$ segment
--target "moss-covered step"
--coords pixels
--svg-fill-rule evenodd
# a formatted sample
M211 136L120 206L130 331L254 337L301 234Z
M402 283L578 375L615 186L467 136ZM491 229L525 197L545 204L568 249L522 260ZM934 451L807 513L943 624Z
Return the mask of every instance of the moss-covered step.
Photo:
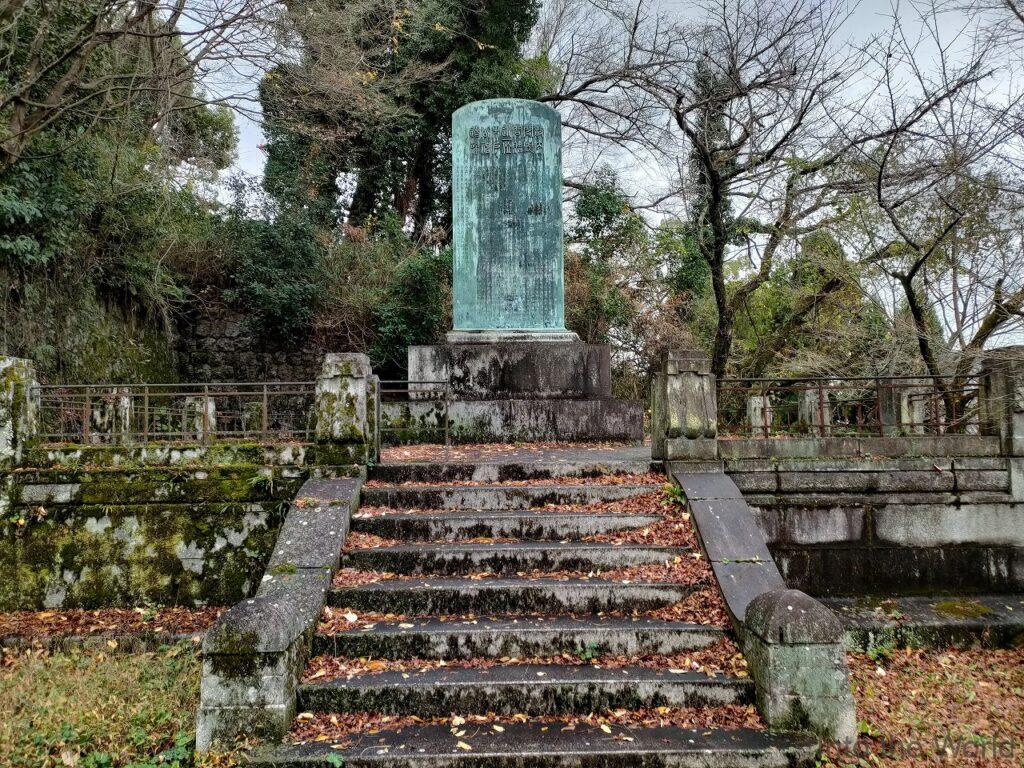
M751 680L691 671L676 672L633 667L609 669L588 665L546 665L524 664L474 668L445 667L410 673L388 672L362 675L301 685L298 691L298 708L302 711L344 712L370 712L393 715L444 716L453 713L493 712L504 715L521 713L531 716L566 714L583 714L617 708L632 709L662 706L677 707L717 706L750 703L753 691Z
M820 749L817 739L806 734L774 733L753 729L683 729L675 727L614 727L611 736L596 726L581 723L569 731L542 723L509 723L500 732L490 728L476 728L470 741L455 736L448 725L420 726L381 731L359 737L351 745L339 750L329 742L266 746L249 757L249 764L263 768L331 768L340 765L350 768L581 768L797 768L814 766ZM457 747L461 740L471 749Z
M0 525L0 610L70 607L133 606L148 604L205 604L230 605L249 594L256 586L272 550L287 506L282 502L193 505L151 505L66 508L59 512L5 520Z
M844 624L845 645L850 649L864 652L882 648L985 648L1018 647L1024 644L1024 593L995 594L928 595L845 598L824 598L823 602L832 609Z
M379 464L369 470L370 479L391 483L412 483L431 484L464 481L491 482L517 481L575 477L584 478L626 474L639 474L664 471L661 463L650 460L649 448L596 451L592 449L579 449L556 457L541 451L519 454L511 453L511 458L447 463L417 462Z
M329 634L321 633L314 638L314 653L354 657L460 659L540 656L567 653L589 658L599 655L671 654L707 647L724 637L723 629L695 624L638 617L631 618L551 616L547 617L476 618L463 620L411 619L400 622L377 622L371 631L356 629Z
M480 543L414 544L350 550L343 557L343 564L361 569L386 571L401 574L428 574L449 575L486 572L497 573L514 573L533 570L599 571L632 566L662 564L687 555L687 548L625 544L616 545L593 542L563 543L528 541Z
M21 470L14 474L16 502L32 506L131 504L155 502L178 503L193 503L227 501L260 501L292 498L305 476L305 471L296 468L264 467L239 465L233 467L158 469L101 469L85 471L65 470Z
M637 611L654 610L682 601L694 591L694 586L660 583L624 583L603 579L548 579L492 578L484 579L456 578L452 579L407 580L384 581L357 587L332 589L328 594L328 604L338 607L349 607L355 610L415 615L436 614L441 615L551 613L594 613L606 611Z
M366 505L399 508L475 509L508 510L536 508L551 504L583 505L598 502L621 500L658 490L661 486L641 484L633 485L568 484L562 485L516 486L486 485L472 486L416 485L364 487L361 502Z
M352 522L352 530L405 541L453 541L477 538L509 538L557 541L640 528L656 523L662 519L659 515L633 515L610 513L557 513L541 511L483 512L464 511L419 514L399 512L361 517L357 513Z
M310 446L302 443L281 441L265 442L234 441L230 442L217 442L205 445L194 442L152 442L142 445L103 444L99 445L63 444L35 445L27 450L22 465L41 468L57 468L108 467L127 468L151 466L156 467L204 467L246 465L275 466L305 466L309 461Z

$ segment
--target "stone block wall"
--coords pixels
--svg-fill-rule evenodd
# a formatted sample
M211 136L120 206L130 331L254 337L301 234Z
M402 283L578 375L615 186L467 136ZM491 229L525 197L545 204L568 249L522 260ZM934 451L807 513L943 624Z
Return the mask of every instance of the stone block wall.
M145 604L231 604L253 593L269 560L290 501L299 485L310 476L349 477L378 459L378 381L364 355L327 354L316 382L315 441L311 444L292 442L111 443L44 446L32 430L31 364L2 357L0 388L0 593L0 610L67 607L135 606Z
M954 458L749 459L726 461L724 466L752 508L772 554L789 586L817 595L853 595L871 593L912 593L947 590L1008 591L1024 589L1024 498L1013 476L1013 458L995 456Z
M244 315L215 301L203 306L181 331L178 353L182 379L186 381L292 381L309 381L314 379L321 365L325 351L311 340L287 349L268 350L261 347L258 339L254 339L244 327Z
M0 610L67 607L88 608L153 604L228 605L253 592L270 556L289 501L307 473L303 466L247 463L208 464L198 463L142 466L117 453L123 449L111 447L105 451L107 466L53 463L43 467L21 467L8 474L7 513L0 521Z

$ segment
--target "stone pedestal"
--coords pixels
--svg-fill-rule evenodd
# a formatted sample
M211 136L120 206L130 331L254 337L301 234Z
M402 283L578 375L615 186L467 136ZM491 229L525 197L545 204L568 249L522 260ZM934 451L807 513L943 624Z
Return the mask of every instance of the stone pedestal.
M440 345L410 347L408 352L409 380L413 388L431 389L430 382L443 382L449 386L452 398L469 400L566 398L575 399L590 397L607 398L611 396L610 351L607 345L587 345L580 342L540 341L493 343L451 343Z
M541 103L516 99L495 99L466 104L452 115L453 280L453 328L443 345L409 348L409 403L381 408L390 432L413 431L419 426L442 425L445 436L461 442L496 441L638 440L643 438L643 405L611 399L609 347L587 345L565 328L562 211L561 120L557 111Z
M451 439L460 442L521 441L638 440L643 438L643 405L611 398L610 351L608 345L588 345L578 341L538 340L535 334L522 334L531 340L484 343L456 343L408 348L410 411L424 410L423 414L408 413L408 418L425 422L447 417Z

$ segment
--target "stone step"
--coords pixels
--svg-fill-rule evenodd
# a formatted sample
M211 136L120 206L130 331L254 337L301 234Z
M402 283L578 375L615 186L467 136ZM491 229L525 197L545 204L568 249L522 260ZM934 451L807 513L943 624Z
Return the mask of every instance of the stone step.
M418 574L513 573L521 571L546 570L596 571L649 564L659 564L687 554L687 548L624 544L619 546L593 542L576 542L567 544L535 541L516 541L491 543L411 544L350 550L343 555L343 564L360 569L386 571L399 574Z
M454 541L481 537L550 540L578 539L587 536L639 528L657 523L662 519L659 515L636 515L609 513L600 514L548 512L542 510L513 512L443 512L422 514L397 512L363 517L355 516L352 521L352 530L405 541Z
M489 485L396 485L364 487L362 493L362 505L409 509L444 509L511 510L541 507L549 504L582 505L598 502L617 501L658 490L661 486L653 484L612 485L590 484L552 484L527 486Z
M654 610L682 601L696 589L687 585L656 583L622 583L598 578L569 580L500 578L476 579L451 579L401 580L384 581L357 587L333 589L327 595L329 604L336 607L348 607L354 610L413 615L441 615L539 613L595 613L615 610L628 611Z
M672 726L626 728L614 726L611 736L598 727L580 723L571 732L541 723L509 723L500 733L485 725L467 724L464 737L456 737L447 725L417 726L363 735L345 749L334 749L328 742L265 747L250 758L250 764L278 768L328 768L342 764L348 768L754 768L808 768L814 764L819 750L818 740L806 734L771 733L754 729L684 729ZM458 747L460 740L471 749Z
M25 470L13 474L14 484L13 501L17 504L46 507L160 503L247 502L292 499L302 480L302 470L294 468L249 467L236 466L202 469L187 468L56 470Z
M414 619L404 622L379 622L370 630L358 629L329 634L318 634L314 640L314 654L327 654L353 657L455 659L543 656L566 652L605 655L670 654L704 648L725 637L723 629L695 624L638 617L630 618L553 616L545 617L459 619L447 621L432 619Z
M556 457L493 462L464 462L460 463L418 462L381 464L371 467L368 472L368 479L391 483L413 483L432 484L465 481L496 483L508 481L533 480L574 477L589 478L609 475L640 474L651 472L663 472L662 462L650 460L649 453L646 458L640 456L628 459L576 458L565 459Z
M822 598L822 602L834 611L845 627L845 642L848 649L865 652L877 647L922 648L1018 648L1024 641L1024 594L999 594L927 595L892 596L882 599L840 597Z
M493 712L500 715L525 714L529 716L585 714L602 710L624 708L719 706L750 703L753 691L751 680L691 671L652 670L639 667L608 669L587 665L527 664L474 668L439 667L420 672L385 672L299 685L298 702L299 711L340 712L369 712L388 715L443 716L453 713Z

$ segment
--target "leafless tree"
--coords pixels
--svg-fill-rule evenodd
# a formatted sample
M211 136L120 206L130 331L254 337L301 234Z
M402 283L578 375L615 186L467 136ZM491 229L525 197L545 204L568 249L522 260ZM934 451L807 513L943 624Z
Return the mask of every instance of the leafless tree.
M876 110L864 111L878 137L858 147L848 166L854 175L869 181L868 205L856 208L866 261L896 285L912 319L918 348L925 369L944 396L949 414L954 412L966 377L975 370L980 353L990 341L1022 327L1024 304L1024 244L1020 238L1024 205L1024 177L1011 158L1020 156L1022 101L1012 82L1000 76L998 48L966 26L949 36L941 33L937 6L922 6L917 32L910 35L896 13L888 34L870 49L883 96ZM904 104L936 102L906 130L894 130ZM955 48L946 38L975 40L975 47L964 50Z
M924 72L918 71L918 88L897 88L910 50L896 51L894 33L854 48L843 36L849 13L844 3L810 0L771 5L748 0L707 0L692 10L696 19L680 20L648 12L646 4L598 7L604 24L577 23L580 14L562 14L558 21L569 30L562 45L546 44L563 77L549 98L565 113L567 127L599 143L653 152L674 160L681 183L667 193L682 198L702 255L710 267L718 317L712 355L714 372L723 375L729 361L737 313L771 277L783 252L796 253L798 239L816 230L833 226L850 216L852 199L869 187L870 179L849 169L879 156L883 147L918 146L922 130L941 124L961 101L977 101L979 89L991 84L993 71L985 65L993 50L978 44L957 67L947 60L940 78L924 87ZM958 128L980 147L997 148L1015 126L1011 109L987 114L1003 128L979 135L980 125L962 125ZM907 166L889 180L913 184L924 168ZM838 270L823 280L823 290L838 290L843 283ZM790 319L797 324L825 297L816 296L808 312ZM581 47L580 38L597 44ZM548 29L546 39L559 39Z
M0 70L7 75L0 79L0 173L21 159L39 133L61 122L73 122L78 136L143 103L158 136L175 112L212 104L228 104L241 108L255 99L253 82L278 52L274 35L267 33L279 9L276 0L97 0L93 3L73 0L0 0Z

